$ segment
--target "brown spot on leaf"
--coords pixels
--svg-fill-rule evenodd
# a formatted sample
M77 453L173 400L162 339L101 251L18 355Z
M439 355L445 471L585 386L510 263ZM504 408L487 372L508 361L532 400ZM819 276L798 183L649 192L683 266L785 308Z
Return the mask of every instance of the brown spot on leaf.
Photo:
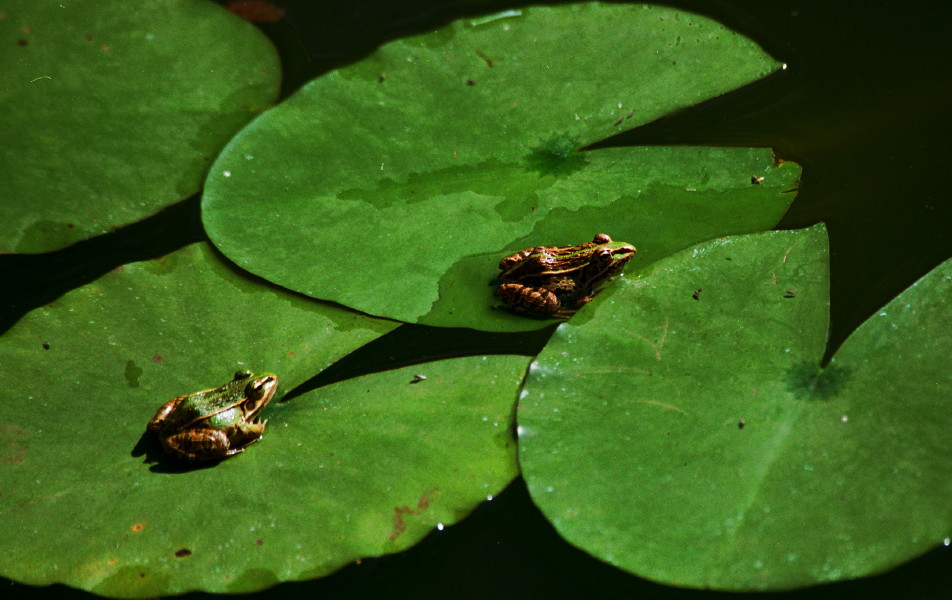
M405 531L406 527L404 516L421 514L428 508L431 495L438 492L438 488L433 488L423 493L419 499L416 508L412 508L406 505L394 508L394 526L389 538L392 542Z
M175 556L178 558L189 557L192 553L192 551L187 548L183 548L181 549L180 549L175 552Z
M272 3L261 0L241 0L229 2L226 6L227 9L242 18L253 23L274 23L280 21L283 17L285 13L284 9Z
M154 355L153 355L151 360L156 363L159 363L163 361L163 359L162 355L156 354Z
M18 463L24 460L25 449L20 444L20 440L25 434L24 430L11 426L4 426L0 428L0 462L5 463Z
M27 45L28 44L27 40L21 38L16 41L17 45L23 47Z
M51 347L49 343L48 342L44 342L43 341L42 346L45 350L49 350Z
M145 522L138 522L133 524L130 528L130 530L134 533L138 533L142 531L145 527Z

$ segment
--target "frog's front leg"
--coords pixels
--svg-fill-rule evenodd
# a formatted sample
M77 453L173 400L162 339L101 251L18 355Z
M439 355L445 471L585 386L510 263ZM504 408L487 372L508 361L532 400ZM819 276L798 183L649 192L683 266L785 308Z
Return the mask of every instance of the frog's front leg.
M230 456L242 450L241 445L232 450L228 436L221 430L207 429L194 429L177 433L164 439L164 443L166 450L175 455L190 462L220 459Z
M499 286L497 293L498 297L515 311L542 316L560 316L561 304L556 294L544 287L532 287L514 283L507 283Z
M267 422L267 420L261 421L256 419L255 421L240 424L231 434L230 441L233 448L229 455L239 452L245 447L261 439Z
M576 314L579 308L586 302L592 298L586 298L575 302L577 303L571 304L563 303L558 310L553 313L552 316L567 319Z

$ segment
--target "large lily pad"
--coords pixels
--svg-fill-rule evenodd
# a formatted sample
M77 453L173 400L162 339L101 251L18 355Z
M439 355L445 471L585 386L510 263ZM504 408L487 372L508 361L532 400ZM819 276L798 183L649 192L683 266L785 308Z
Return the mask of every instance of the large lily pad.
M948 368L952 262L945 263L893 301L849 338L828 367L819 369L828 325L827 242L823 226L795 232L782 231L713 241L665 259L635 279L627 278L561 327L530 369L519 411L520 459L533 499L568 541L611 563L645 577L679 586L741 590L788 588L868 575L891 567L935 546L952 533L952 470L945 442L952 424L947 400L952 396L952 377Z
M37 252L52 250L138 220L197 192L210 162L228 138L277 95L281 72L273 46L252 26L210 2L181 0L68 2L6 0L0 13L0 38L5 58L0 93L0 224L0 251Z
M328 514L327 489L348 500L353 534L386 540L393 524L365 530L402 503L414 505L424 490L401 499L362 495L360 465L330 466L345 469L349 484L326 489L326 443L314 444L325 432L316 402L297 401L300 408L270 406L271 422L262 442L211 469L183 470L160 455L152 436L142 437L146 423L162 403L174 396L223 383L238 367L278 372L283 390L290 389L350 351L391 330L396 324L366 317L246 278L218 258L209 245L200 243L153 261L128 265L27 315L0 339L0 361L6 375L0 415L0 519L4 523L2 576L33 584L61 582L112 596L156 596L202 588L220 591L258 589L276 580L329 569L328 552L339 566L355 555L331 550L302 532L301 518L339 523L342 513ZM448 493L436 515L478 501ZM388 547L399 548L420 536L417 529ZM402 426L407 431L432 426L412 419ZM413 394L436 389L450 397L437 381ZM498 420L494 411L474 400L478 410ZM387 382L387 397L404 398ZM440 482L439 487L457 490L453 483ZM339 431L335 444L349 434ZM367 462L376 460L371 447ZM441 457L439 468L449 468Z
M497 330L535 329L546 324L496 310L491 281L497 274L496 263L507 253L538 244L578 244L602 232L640 247L640 255L629 271L698 241L722 234L770 229L793 200L799 167L777 163L765 149L652 147L580 150L589 144L765 76L780 66L751 41L706 18L666 8L592 3L525 9L451 23L438 31L389 43L368 58L315 80L237 135L212 167L203 196L203 220L213 242L238 265L282 286L370 313L412 322Z

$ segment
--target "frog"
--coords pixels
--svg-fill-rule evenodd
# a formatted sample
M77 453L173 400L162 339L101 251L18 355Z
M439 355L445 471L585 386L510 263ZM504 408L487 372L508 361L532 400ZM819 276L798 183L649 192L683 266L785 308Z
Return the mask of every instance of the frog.
M538 246L522 250L502 259L499 264L500 273L497 295L503 303L515 312L537 317L556 318L569 318L593 298L601 284L619 272L638 251L633 245L623 242L614 242L608 234L597 233L592 241L573 246Z
M261 439L267 421L260 420L260 413L273 397L277 388L278 378L274 373L257 373L244 369L236 372L233 379L220 386L179 396L165 403L148 423L147 430L157 435L164 451L173 457L190 463L225 459L243 451L247 446Z

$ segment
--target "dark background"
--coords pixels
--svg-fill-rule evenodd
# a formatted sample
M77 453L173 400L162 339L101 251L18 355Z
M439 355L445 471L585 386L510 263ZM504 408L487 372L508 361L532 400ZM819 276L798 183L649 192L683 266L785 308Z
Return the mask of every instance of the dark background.
M665 4L711 17L756 41L789 68L745 88L609 140L609 144L669 144L769 146L782 158L803 166L800 192L780 228L798 228L822 221L828 224L831 246L831 330L829 355L867 317L922 275L952 255L952 215L946 147L951 123L947 113L952 99L952 4L939 1L830 1L696 0ZM450 597L455 598L738 598L742 595L671 588L654 584L605 565L564 542L534 508L520 479L457 526L435 533L407 552L349 566L333 576L311 582L283 584L254 596L272 598ZM280 50L285 70L285 95L315 76L360 58L388 39L431 30L454 18L524 5L471 1L294 0L283 3L285 19L260 26ZM0 332L25 312L126 262L159 256L203 237L196 196L143 222L58 252L32 256L0 256L0 272L6 284L0 304ZM319 384L396 364L436 357L493 352L533 354L544 344L548 334L486 334L405 326L331 368L313 383ZM889 572L859 580L784 593L743 595L747 598L952 598L952 550L939 548ZM90 595L59 586L39 590L0 579L0 587L16 597Z

